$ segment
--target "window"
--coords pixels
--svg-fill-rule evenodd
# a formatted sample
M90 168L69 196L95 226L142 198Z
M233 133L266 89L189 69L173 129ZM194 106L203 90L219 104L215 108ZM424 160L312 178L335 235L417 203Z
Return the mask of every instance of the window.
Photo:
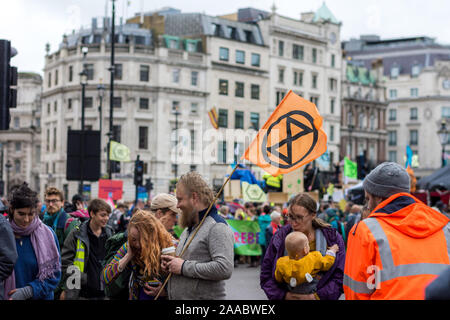
M255 84L251 84L251 99L258 100L259 100L260 94L260 86Z
M335 56L333 53L331 56L331 67L335 67Z
M198 84L198 74L200 74L196 71L191 71L191 85L193 86L197 86Z
M227 128L228 126L228 110L224 109L219 109L219 113L218 118L219 116L218 122L218 126L222 128Z
M280 83L284 83L284 70L285 72L284 68L279 68L278 71L278 82Z
M330 125L330 141L334 141L334 126L332 125Z
M234 142L234 162L236 162L237 163L239 159L240 159L242 155L245 150L244 149L244 144L239 142Z
M389 146L396 146L397 144L397 132L395 131L388 131L388 140Z
M179 43L178 39L168 39L168 48L173 49L179 49Z
M212 31L213 35L218 36L220 36L220 25L218 24L212 23Z
M299 72L295 71L293 73L293 85L295 85L296 87L298 80L298 73Z
M393 66L391 69L391 70L390 74L392 79L394 79L398 77L399 76L400 68L397 66Z
M55 101L54 104L54 112L57 113L57 101Z
M50 150L50 129L47 129L46 140L46 151L49 152Z
M220 47L219 52L219 60L224 61L229 61L229 50L228 48Z
M242 82L235 82L235 96L238 97L244 97L244 83Z
M317 108L319 108L318 101L319 101L319 97L313 96L311 96L310 99L311 102L315 104Z
M85 104L84 107L87 108L92 108L93 106L93 97L85 97L84 104Z
M389 160L388 158L389 162L397 162L397 152L395 151L389 151L388 156Z
M219 141L218 146L218 162L221 163L226 163L227 158L227 154L226 141Z
M191 108L190 112L192 115L196 115L198 112L198 103L191 103Z
M18 117L14 117L14 128L20 128L20 118Z
M190 130L190 145L191 151L195 151L195 130L191 129L193 130Z
M293 59L302 60L303 60L304 54L304 47L299 45L293 44Z
M140 98L139 101L139 109L141 109L148 110L149 108L149 99L147 98Z
M411 97L418 97L418 88L412 88L411 87L410 92Z
M113 125L113 131L112 140L113 140L120 143L121 141L121 125Z
M219 94L222 95L228 95L228 80L219 79Z
M395 89L390 89L389 92L390 99L396 99L397 97L397 90Z
M15 172L17 174L19 174L21 171L21 161L18 159L17 158L14 162Z
M172 70L172 82L175 83L179 83L180 81L180 69L176 68Z
M70 97L68 100L68 109L71 110L72 108L72 100Z
M147 65L140 65L140 81L148 82L149 80L149 75L150 67Z
M450 107L442 107L441 111L441 115L443 119L450 118Z
M15 150L16 152L21 151L21 142L15 142Z
M411 76L414 77L418 77L420 73L421 69L420 71L420 65L416 64L417 65L412 66L411 72Z
M329 78L329 90L335 92L337 89L337 80L332 78Z
M279 41L278 44L278 54L280 57L284 56L284 43L283 41Z
M87 80L93 80L94 78L94 65L92 64L85 64L85 68L87 73Z
M53 130L53 151L56 151L57 147L57 130L56 126Z
M361 112L359 115L359 119L358 120L359 124L359 128L362 129L364 128L366 124L366 120L365 113Z
M58 85L58 70L55 70L55 86Z
M73 66L69 66L69 77L68 81L71 82L73 81Z
M396 121L397 112L396 111L398 110L394 109L390 109L389 112L389 121Z
M411 108L410 111L410 120L417 120L418 118L418 109L416 108Z
M260 54L252 53L251 56L251 64L252 66L259 67L260 65Z
M117 64L115 65L114 76L114 80L122 80L122 73L123 67L122 69L122 64Z
M298 81L298 85L301 86L303 86L303 72L299 72L298 77L299 77Z
M244 30L245 40L248 43L252 43L253 41L252 42L253 36L252 31L246 30Z
M237 35L236 28L234 27L228 26L227 28L229 36L232 39L237 40Z
M245 52L240 50L236 50L236 63L243 64L245 64Z
M330 101L330 113L333 114L334 114L335 108L335 100L333 97Z
M139 129L139 149L147 149L148 147L148 127L144 127L140 126Z
M116 108L121 108L122 106L122 98L120 97L114 97L113 102L113 107Z
M259 113L250 112L250 118L251 128L253 128L255 130L259 130Z
M317 50L318 49L314 48L312 50L312 61L313 63L317 63Z
M347 125L353 125L353 114L351 111L347 113Z
M276 105L278 106L280 104L286 93L287 92L279 90L277 91L276 92Z
M411 130L409 131L410 137L410 145L413 146L418 145L418 130Z
M235 129L244 129L244 112L240 111L235 111Z
M48 88L52 87L51 86L51 74L49 71L48 76Z
M186 50L189 52L196 52L197 50L197 42L195 41L187 41L186 44Z
M372 132L375 128L375 119L376 119L374 114L371 114L370 117L370 129Z
M318 76L315 74L313 74L312 77L312 87L313 89L317 89L317 80Z

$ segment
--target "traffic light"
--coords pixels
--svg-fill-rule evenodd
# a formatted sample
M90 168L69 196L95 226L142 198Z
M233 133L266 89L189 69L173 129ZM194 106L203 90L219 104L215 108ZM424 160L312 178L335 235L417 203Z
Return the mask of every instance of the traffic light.
M15 87L17 84L17 68L10 66L10 58L16 54L15 48L13 54L11 54L11 45L10 41L6 40L0 40L0 130L8 130L10 121L10 108L15 108L17 105L17 91Z
M147 178L149 179L146 179L146 183L145 187L148 193L149 192L153 190L153 182L152 184L151 178Z
M141 186L143 185L143 181L144 165L143 161L139 160L139 156L138 158L135 162L134 180L134 184L137 186Z
M120 173L121 165L120 167L120 162L118 161L111 160L111 172L114 173Z

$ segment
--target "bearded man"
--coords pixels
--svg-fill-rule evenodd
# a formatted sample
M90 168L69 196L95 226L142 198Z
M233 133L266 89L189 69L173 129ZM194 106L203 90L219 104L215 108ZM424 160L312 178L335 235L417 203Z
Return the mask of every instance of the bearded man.
M217 300L226 298L224 281L231 277L234 266L234 239L232 230L225 220L217 213L217 209L213 206L189 246L184 253L182 258L178 258L187 244L194 235L195 231L201 222L214 198L213 192L204 179L197 172L190 172L180 177L176 186L177 208L181 209L182 213L179 219L180 226L185 229L181 235L176 251L176 256L162 255L162 268L172 274L167 287L169 299L174 300Z

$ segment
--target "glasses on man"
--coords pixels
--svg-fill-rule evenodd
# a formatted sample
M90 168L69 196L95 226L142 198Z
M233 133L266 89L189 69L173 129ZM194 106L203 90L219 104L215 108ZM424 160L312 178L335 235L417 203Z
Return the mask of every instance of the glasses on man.
M60 200L58 199L45 199L45 203L48 204L52 204L60 202Z

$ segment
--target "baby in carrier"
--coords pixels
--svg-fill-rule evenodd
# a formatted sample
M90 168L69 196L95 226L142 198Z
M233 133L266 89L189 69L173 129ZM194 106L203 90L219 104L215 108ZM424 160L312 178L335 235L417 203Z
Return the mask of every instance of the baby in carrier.
M324 256L318 251L312 251L311 253L307 236L301 232L292 232L285 238L285 247L288 255L282 257L277 260L275 274L276 281L288 284L289 291L302 294L310 294L315 293L318 281L316 275L322 271L328 271L335 262L336 254L339 250L337 243L326 250L326 255Z

